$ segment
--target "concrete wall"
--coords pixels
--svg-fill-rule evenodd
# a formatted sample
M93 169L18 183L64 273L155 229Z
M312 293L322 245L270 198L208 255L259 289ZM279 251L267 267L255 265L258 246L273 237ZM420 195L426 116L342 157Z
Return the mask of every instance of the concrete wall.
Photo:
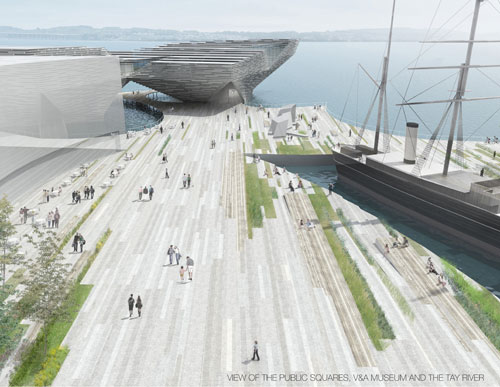
M0 56L0 131L42 138L76 138L100 136L115 131L124 132L125 128L121 89L120 65L118 58L111 56L79 57L17 57Z

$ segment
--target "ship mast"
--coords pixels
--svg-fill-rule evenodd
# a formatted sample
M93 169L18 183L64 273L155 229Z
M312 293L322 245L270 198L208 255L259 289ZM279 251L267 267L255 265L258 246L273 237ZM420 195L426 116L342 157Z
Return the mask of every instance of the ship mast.
M385 102L386 104L386 91L388 75L388 71L390 54L391 49L393 28L395 9L396 0L393 0L392 14L391 19L390 29L388 42L387 53L385 57L384 56L382 78L379 87L379 94L378 111L376 129L374 145L374 152L378 154L378 149L380 130L381 123L382 117L382 110Z
M457 90L454 99L454 103L452 117L444 165L443 172L443 176L447 176L453 144L454 134L457 123L458 116L462 109L462 99L465 93L471 58L477 26L480 6L484 0L476 0L473 17L469 40L465 62L460 69L459 80L458 79Z

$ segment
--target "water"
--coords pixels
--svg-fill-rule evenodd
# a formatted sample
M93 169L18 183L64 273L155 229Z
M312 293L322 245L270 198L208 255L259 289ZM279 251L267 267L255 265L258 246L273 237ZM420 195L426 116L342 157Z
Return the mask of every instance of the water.
M438 255L453 263L457 268L482 285L500 293L500 265L487 261L484 255L474 250L464 242L446 237L439 233L435 233L427 226L423 226L408 216L394 211L390 211L384 206L365 195L339 182L335 186L335 192L347 200L357 205L365 211L378 218L384 219L390 226L426 247ZM303 178L326 188L330 182L338 180L335 166L304 167L287 167L289 172L297 173Z
M152 127L158 122L158 118L147 112L141 110L126 106L124 106L125 120L126 131L134 131L141 130L145 127Z
M292 103L313 104L326 104L329 111L337 117L356 125L361 125L374 95L375 86L358 67L359 62L376 78L380 79L381 62L387 44L380 42L301 42L298 47L296 54L266 79L255 89L252 103L272 106ZM407 95L408 99L447 77L452 77L414 100L448 99L456 81L457 70L426 70L411 72L405 69L418 55L422 45L418 43L396 42L393 46L390 65L388 94L390 119L389 126L394 134L404 134L406 120L420 122L420 137L428 137L437 125L443 112L444 104L422 105L414 108L415 113L407 107L402 111L394 105L402 101L396 89L404 94L410 77L414 76ZM499 99L464 103L464 138L482 140L487 136L500 136L500 112L495 113L500 107ZM129 50L158 45L168 42L116 41L85 41L0 39L0 46L78 46L101 47L111 50ZM418 66L458 65L464 61L465 49L463 44L425 45L430 48L418 62ZM475 68L470 71L467 97L490 96L500 95L500 69L482 69L493 80L490 80ZM477 44L474 49L472 64L500 64L500 51L497 44ZM147 89L140 85L130 83L125 86L124 91ZM367 127L374 127L376 118L374 110Z

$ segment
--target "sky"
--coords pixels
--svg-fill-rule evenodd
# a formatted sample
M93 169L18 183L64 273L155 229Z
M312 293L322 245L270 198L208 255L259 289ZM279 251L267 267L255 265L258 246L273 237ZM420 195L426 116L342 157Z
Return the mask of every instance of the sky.
M392 0L149 0L145 1L131 0L20 0L13 1L1 0L0 25L31 29L75 25L88 25L94 27L138 27L181 30L214 31L296 31L300 32L373 28L385 28L389 25ZM475 0L397 0L395 26L427 29L439 3L439 9L433 25L438 27L463 6L466 7L453 19L455 24L472 12ZM500 34L500 0L484 0L478 32L496 35ZM463 23L457 29L466 30L470 24Z

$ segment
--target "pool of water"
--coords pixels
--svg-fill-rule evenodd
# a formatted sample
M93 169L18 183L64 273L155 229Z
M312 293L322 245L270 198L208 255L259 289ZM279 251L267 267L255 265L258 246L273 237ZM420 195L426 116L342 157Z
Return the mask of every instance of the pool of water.
M367 212L386 221L390 226L421 244L440 256L451 262L460 270L484 286L500 295L500 265L487 261L483 254L473 249L461 240L445 236L403 214L391 210L387 207L373 200L368 196L349 187L340 182L335 185L335 192L347 200L357 205ZM328 187L328 183L337 181L337 174L335 166L318 166L316 167L286 167L290 172L297 173L303 178L326 188Z
M151 127L155 125L160 119L151 114L145 111L128 106L124 106L125 120L126 131L133 131L142 130L146 127Z

